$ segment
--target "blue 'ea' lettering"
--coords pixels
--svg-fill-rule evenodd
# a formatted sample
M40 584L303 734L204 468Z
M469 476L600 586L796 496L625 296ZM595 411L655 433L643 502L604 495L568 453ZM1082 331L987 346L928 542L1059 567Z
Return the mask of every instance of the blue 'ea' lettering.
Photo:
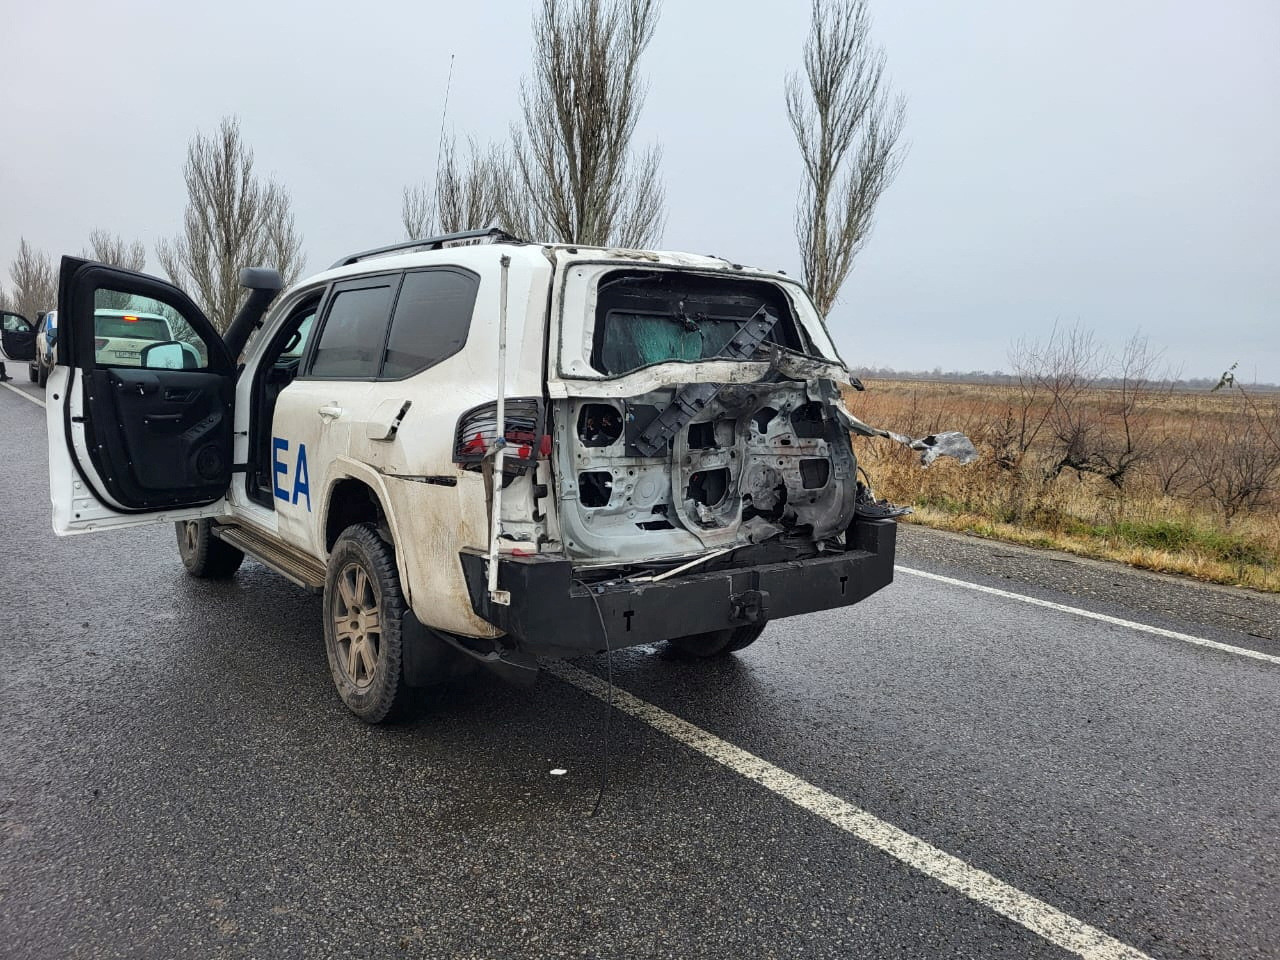
M305 496L308 513L312 510L309 495L309 476L305 448L305 444L299 443L298 448L298 454L291 501L293 505L297 504L300 496Z
M297 456L292 487L292 494L281 484L288 484L289 464L281 459L281 454L288 452L290 445L286 438L272 437L272 459L273 493L276 498L286 503L297 505L300 498L304 498L308 512L311 511L309 488L309 471L304 442L297 445Z
M288 473L287 465L280 460L280 453L289 451L289 443L285 438L274 437L272 442L273 492L276 498L288 502L288 492L280 486L279 477Z

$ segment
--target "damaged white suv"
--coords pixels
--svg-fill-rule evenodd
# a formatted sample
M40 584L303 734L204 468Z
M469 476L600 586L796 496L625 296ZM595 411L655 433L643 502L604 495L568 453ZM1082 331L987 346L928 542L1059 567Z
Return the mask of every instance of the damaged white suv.
M661 640L699 657L740 649L758 638L768 620L855 603L892 581L896 525L859 484L849 430L869 431L841 406L850 378L805 290L791 278L707 257L519 242L495 230L408 243L352 256L282 294L274 271L246 270L247 304L223 337L180 289L155 278L69 257L61 262L58 364L49 381L50 470L54 528L61 535L176 520L181 558L193 576L230 577L246 554L323 596L324 634L333 679L345 704L364 720L379 722L404 700L407 688L437 682L476 660L515 674L534 674L537 656L569 656ZM95 350L104 303L184 322L199 342L151 342L126 366Z

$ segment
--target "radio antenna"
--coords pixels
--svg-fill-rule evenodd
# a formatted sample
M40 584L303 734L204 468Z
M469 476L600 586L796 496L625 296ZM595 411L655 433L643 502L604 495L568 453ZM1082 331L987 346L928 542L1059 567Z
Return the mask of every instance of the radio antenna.
M455 55L451 53L447 78L440 130L435 161L437 186L439 181L440 171L440 163L446 126L447 113Z

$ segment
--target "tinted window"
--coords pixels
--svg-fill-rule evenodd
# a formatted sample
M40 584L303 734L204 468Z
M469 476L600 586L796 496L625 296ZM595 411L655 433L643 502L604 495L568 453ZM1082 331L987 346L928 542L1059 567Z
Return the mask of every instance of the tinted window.
M317 377L372 378L377 375L394 289L390 282L385 285L338 291L333 297L320 337L310 374Z
M126 338L165 341L172 339L167 324L163 319L156 317L145 317L134 315L120 315L116 316L97 314L95 318L95 334L100 337Z
M770 283L730 277L713 277L669 271L621 271L607 275L598 285L593 365L604 374L620 375L649 365L671 361L697 362L718 357L735 334L763 307L768 307L777 321L764 341L802 352L805 346L783 291Z
M466 341L477 292L478 280L474 275L457 270L431 270L406 274L396 305L382 376L393 379L413 374L459 352Z

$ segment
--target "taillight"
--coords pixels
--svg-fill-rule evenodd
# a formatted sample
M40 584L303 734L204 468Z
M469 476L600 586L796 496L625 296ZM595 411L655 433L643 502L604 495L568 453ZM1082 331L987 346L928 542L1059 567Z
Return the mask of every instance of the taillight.
M550 438L544 434L543 402L537 398L506 399L504 413L505 425L502 434L505 438L504 473L521 475L541 457L547 456L550 451ZM496 419L496 402L490 402L468 410L460 417L455 435L454 462L465 469L478 470L483 460L496 451L496 442L499 434Z
M95 351L102 351L109 343L109 338L95 338Z

